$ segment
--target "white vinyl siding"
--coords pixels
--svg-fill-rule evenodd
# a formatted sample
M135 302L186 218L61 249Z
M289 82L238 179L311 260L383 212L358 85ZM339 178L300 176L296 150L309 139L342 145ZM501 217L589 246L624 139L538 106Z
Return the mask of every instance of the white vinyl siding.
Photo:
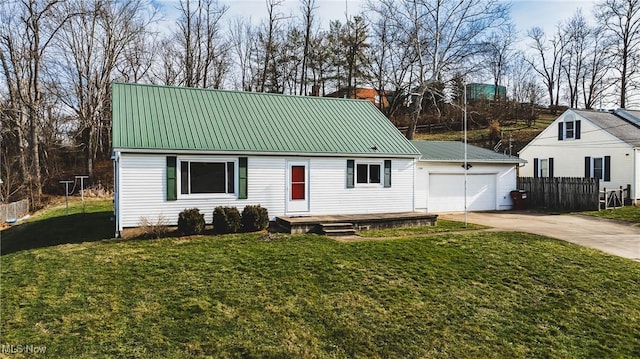
M315 158L310 161L310 210L312 214L342 214L379 213L413 211L413 182L414 172L413 159L391 159L391 173L392 183L391 187L385 188L380 185L359 186L358 184L353 188L346 188L345 181L347 174L346 159L332 158ZM356 162L376 162L376 159L357 159Z
M161 216L171 225L176 225L179 212L186 208L199 208L207 223L211 222L213 209L218 206L236 206L240 212L247 205L255 205L259 204L268 209L271 220L286 213L287 161L298 159L289 157L263 156L248 157L248 199L239 199L234 195L219 196L221 194L204 195L193 198L180 197L174 201L166 201L166 155L136 154L120 154L118 173L119 182L118 195L119 199L118 214L119 229L138 226L142 216L154 220ZM347 214L400 212L413 210L413 159L399 159L391 158L393 185L387 189L381 186L345 188L346 168L346 158L319 158L304 159L309 161L309 211L304 215ZM207 162L217 162L228 161L230 156L191 156ZM357 160L370 163L383 162L378 159L365 158Z
M585 157L598 158L610 157L610 182L601 181L601 187L612 188L626 188L627 184L633 184L640 170L634 163L635 159L634 150L631 146L582 117L575 114L576 120L581 120L581 139L577 141L557 141L556 124L566 115L560 117L526 146L519 154L521 158L529 162L520 168L519 175L523 177L534 177L534 158L554 158L554 177L585 177Z

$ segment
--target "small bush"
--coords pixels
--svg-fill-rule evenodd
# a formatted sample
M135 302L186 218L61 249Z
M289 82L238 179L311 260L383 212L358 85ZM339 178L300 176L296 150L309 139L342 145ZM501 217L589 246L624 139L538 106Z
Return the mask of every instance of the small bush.
M269 218L267 209L260 206L259 204L255 206L246 206L242 213L242 227L243 231L248 232L258 231L263 230L267 228L269 224Z
M241 217L239 212L236 207L225 207L219 206L214 209L213 216L213 229L215 233L221 234L232 233L236 233L240 229L241 223Z
M200 213L198 208L193 208L191 209L186 209L180 212L178 222L178 230L185 235L198 234L202 232L204 228L205 224L204 215Z
M146 217L140 217L138 225L140 232L139 238L157 239L165 236L169 231L168 226L168 222L165 217L161 215L156 218L156 221L150 219Z
M496 140L500 138L500 125L499 121L493 120L492 120L489 125L489 138L492 140Z

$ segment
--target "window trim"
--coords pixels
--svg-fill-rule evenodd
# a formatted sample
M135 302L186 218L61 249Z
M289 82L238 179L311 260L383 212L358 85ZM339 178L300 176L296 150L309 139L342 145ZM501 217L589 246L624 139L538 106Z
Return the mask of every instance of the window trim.
M611 182L611 156L586 156L585 159L585 167L586 165L585 173L585 177L598 179L599 181L606 182ZM595 161L598 160L602 160L601 178L596 178Z
M239 184L239 169L238 158L220 157L203 157L181 156L177 158L176 169L177 170L176 179L177 199L234 199L238 198ZM182 178L181 171L183 162L212 163L223 163L225 172L225 193L190 193L186 194L182 193ZM233 162L234 176L233 193L229 193L228 175L228 164ZM189 164L189 176L192 168Z
M384 161L355 161L354 170L354 186L362 188L378 188L378 187L382 188L384 185ZM367 165L367 170L368 178L366 183L362 182L358 182L358 167L361 165ZM371 178L369 172L370 174L370 165L378 166L378 182L369 182Z
M534 166L533 177L538 178L554 178L554 157L549 157L547 158L534 158ZM543 177L543 164L545 160L547 164L547 175Z
M558 141L566 141L579 140L581 137L581 121L575 119L567 120L569 119L564 119L558 123ZM570 138L568 135L568 131L572 131L572 135ZM572 129L568 130L568 124L571 124ZM570 117L573 118L573 116Z

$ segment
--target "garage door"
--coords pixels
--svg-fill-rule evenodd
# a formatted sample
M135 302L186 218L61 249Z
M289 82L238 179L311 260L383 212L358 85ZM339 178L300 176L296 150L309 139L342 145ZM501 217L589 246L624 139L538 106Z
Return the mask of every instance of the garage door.
M428 206L428 212L449 212L464 211L464 174L429 174L429 181ZM492 174L469 174L467 177L467 209L471 211L490 210L496 210L496 177Z

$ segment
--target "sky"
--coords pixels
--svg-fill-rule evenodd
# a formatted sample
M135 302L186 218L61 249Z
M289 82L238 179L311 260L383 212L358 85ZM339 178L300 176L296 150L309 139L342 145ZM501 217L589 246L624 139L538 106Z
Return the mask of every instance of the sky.
M582 8L583 13L589 20L593 20L591 13L594 1L590 0L513 0L511 13L512 19L518 31L524 36L527 30L535 26L541 27L546 32L552 32L560 21L570 18L578 8ZM327 28L330 20L339 19L344 21L347 10L350 16L357 14L366 4L366 0L316 0L318 7L317 13L322 25ZM265 0L224 0L220 2L229 6L229 15L251 16L254 21L267 17ZM299 8L299 0L285 0L284 3L286 8L285 13L289 11L297 12Z
M578 8L582 8L583 13L589 21L594 21L591 12L594 4L594 0L511 0L512 8L511 12L512 20L521 36L525 36L528 29L539 25L547 34L553 32L558 23L571 17ZM330 20L338 19L342 21L346 19L345 12L352 16L358 14L366 4L366 0L316 0L318 17L323 28L327 28ZM228 6L227 18L238 16L251 17L253 21L257 23L262 19L266 19L267 15L266 6L266 0L219 0L221 4ZM161 5L166 15L166 20L170 21L175 20L177 13L175 9L178 0L157 0L154 2ZM299 14L300 0L284 0L284 5L282 12L286 14L290 13Z

